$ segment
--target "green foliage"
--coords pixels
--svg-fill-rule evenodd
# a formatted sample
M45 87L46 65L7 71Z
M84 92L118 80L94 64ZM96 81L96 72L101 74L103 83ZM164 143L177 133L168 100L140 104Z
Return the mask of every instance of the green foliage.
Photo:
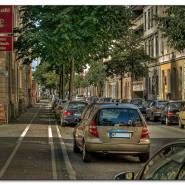
M125 36L121 37L123 38L113 44L112 49L112 53L111 60L110 60L105 63L106 67L106 72L107 76L122 75L126 74L126 73L130 72L135 79L136 79L145 75L147 70L147 62L151 60L149 56L145 53L142 43L142 41L141 37L132 30L130 30L130 33Z
M90 66L89 70L85 77L89 84L90 85L98 86L102 82L105 80L106 76L105 71L105 67L102 62L103 61L96 61L95 63L95 61L91 63Z
M38 66L37 66L36 70L33 74L34 79L38 82L36 83L43 85L47 88L56 88L59 82L59 75L56 74L55 71L51 70L51 65L49 63L45 62L46 63L43 63Z
M182 52L185 48L185 21L184 23L185 17L185 7L183 6L170 6L166 9L165 14L166 15L157 18L157 19L159 23L159 27L165 37L167 37L167 40L170 46L176 49L177 51Z
M84 65L89 62L89 58L100 58L105 57L108 53L113 40L117 40L127 33L128 27L131 25L132 13L129 9L124 6L21 6L22 20L22 28L17 28L15 33L18 33L18 40L15 46L18 51L18 58L20 58L26 62L30 62L34 59L40 57L42 61L48 61L52 63L69 63L73 58L76 62L77 68Z

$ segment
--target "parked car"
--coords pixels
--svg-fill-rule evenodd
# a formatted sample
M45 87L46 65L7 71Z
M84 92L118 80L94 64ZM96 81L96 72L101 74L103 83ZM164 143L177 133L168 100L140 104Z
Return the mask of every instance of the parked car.
M161 115L161 123L164 124L168 125L172 124L176 124L179 123L179 115L180 111L185 104L185 101L169 101L162 110Z
M104 102L112 102L112 97L107 97L103 98L104 100Z
M74 125L76 124L78 119L79 119L83 111L88 104L86 102L78 101L70 101L66 103L65 104L65 105L61 112L60 116L61 124L62 126L69 125Z
M96 103L92 104L86 112L85 115L81 121L76 127L73 132L74 142L73 148L74 152L78 152L82 151L82 158L84 162L91 161L92 153L96 152L99 153L108 153L129 154L134 156L138 156L141 162L147 161L149 157L150 147L150 140L148 128L144 118L139 110L135 105L127 104L117 104L113 103L101 104Z
M85 101L85 96L83 95L76 95L75 99L73 100L78 101Z
M130 103L131 100L127 99L122 99L121 98L120 103Z
M164 107L168 102L169 101L163 100L153 100L151 104L150 103L149 108L146 109L146 119L154 121L160 120L159 119L161 116L161 112Z
M180 128L184 128L185 124L185 106L183 106L180 111L179 116L179 126Z
M146 101L144 99L140 98L135 98L131 100L130 103L136 105L139 109L143 115L146 115Z
M99 98L95 96L91 96L87 98L87 103L89 104L97 102L99 99Z
M67 101L68 100L65 100L59 99L56 104L55 108L55 112L58 118L59 115L60 117L60 113L62 109L63 109L65 104Z
M174 142L165 146L161 149L148 161L147 162L143 168L135 175L135 173L130 171L126 172L122 172L118 174L114 177L114 179L119 180L185 180L185 140L181 140Z

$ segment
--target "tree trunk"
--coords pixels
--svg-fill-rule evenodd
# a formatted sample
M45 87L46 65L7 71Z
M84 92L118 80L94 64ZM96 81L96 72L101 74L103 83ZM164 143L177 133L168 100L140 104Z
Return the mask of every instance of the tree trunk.
M69 95L68 99L71 100L72 100L73 92L73 88L74 74L74 60L72 60L70 64L70 74L69 87Z
M64 84L65 80L65 66L66 65L62 64L62 99L66 98L65 97L65 82Z
M121 73L121 79L120 77L121 82L120 82L121 84L120 89L121 87L121 92L120 90L121 94L121 99L123 99L123 77Z
M62 72L60 68L59 75L59 96L60 100L61 98L62 94L61 96L62 92Z

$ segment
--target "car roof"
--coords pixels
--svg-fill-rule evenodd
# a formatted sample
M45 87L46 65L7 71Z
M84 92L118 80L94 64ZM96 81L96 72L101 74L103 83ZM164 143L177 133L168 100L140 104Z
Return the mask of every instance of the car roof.
M69 101L66 103L83 103L87 104L88 103L84 101L74 100L73 101Z
M176 103L180 102L185 103L185 100L170 100L169 103L175 103L178 102Z
M95 106L101 109L104 108L125 108L138 109L138 107L132 104L126 103L95 103Z

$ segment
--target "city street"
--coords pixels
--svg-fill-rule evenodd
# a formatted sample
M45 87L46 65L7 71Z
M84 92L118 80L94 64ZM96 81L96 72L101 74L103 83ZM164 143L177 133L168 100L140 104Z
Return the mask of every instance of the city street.
M33 107L29 109L16 120L7 125L0 125L0 179L24 179L47 180L58 179L62 180L77 179L81 180L84 179L102 179L104 180L113 178L115 174L119 173L121 171L133 171L137 172L144 164L139 162L138 158L136 157L117 155L97 155L93 157L93 161L90 163L84 163L81 158L81 153L77 154L73 152L73 141L72 137L73 127L62 127L56 124L55 117L50 108L47 100L42 100ZM150 122L149 127L151 139L151 156L163 145L172 141L185 137L185 130L180 129L177 125L173 126L166 126L156 122Z

